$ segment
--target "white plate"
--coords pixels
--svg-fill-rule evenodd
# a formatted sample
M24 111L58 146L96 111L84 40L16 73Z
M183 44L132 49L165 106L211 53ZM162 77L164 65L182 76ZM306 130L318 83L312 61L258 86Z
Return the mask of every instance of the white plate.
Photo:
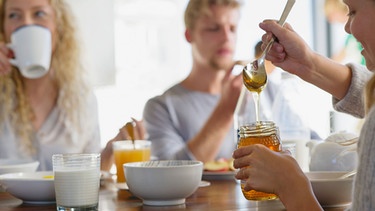
M100 181L101 180L112 179L112 175L113 176L110 172L106 171L101 171Z
M107 171L101 171L100 181L100 185L103 186L105 186L110 183L112 184L115 180L116 182L115 175Z
M37 205L43 205L54 204L57 202L54 200L50 200L52 201L23 201L24 204Z
M37 161L26 160L18 159L0 159L0 175L3 174L13 173L24 172L35 172L39 165L39 162Z
M236 173L235 171L225 171L219 172L221 171L216 172L212 171L204 171L202 175L202 179L205 180L232 180L236 178L234 177Z
M207 181L202 180L199 185L198 187L207 187L211 185L211 183Z
M43 172L14 173L0 175L0 184L6 189L4 190L8 192L12 195L22 200L26 203L40 204L53 203L55 202L55 196L53 172L51 171L45 171Z
M121 190L128 190L129 188L126 182L122 183L115 183L116 188L120 189Z

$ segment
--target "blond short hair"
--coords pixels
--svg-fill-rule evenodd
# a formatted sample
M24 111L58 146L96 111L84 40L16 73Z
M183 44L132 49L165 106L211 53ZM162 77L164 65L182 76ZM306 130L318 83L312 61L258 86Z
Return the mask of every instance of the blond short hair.
M215 5L226 6L234 8L239 8L242 4L242 2L238 0L190 0L186 8L184 16L185 26L188 29L192 29L195 27L195 23L198 18L202 15L210 15L210 6Z
M335 12L340 12L344 14L346 14L348 13L348 9L347 5L342 1L344 0L325 0L324 7L324 11L326 15L326 16L330 16L328 15L331 14Z

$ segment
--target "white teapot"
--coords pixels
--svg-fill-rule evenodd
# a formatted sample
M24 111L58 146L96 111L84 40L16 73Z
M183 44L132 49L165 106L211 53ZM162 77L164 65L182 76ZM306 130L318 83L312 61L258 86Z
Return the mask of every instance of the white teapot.
M357 147L358 136L354 134L346 132L341 132L330 135L326 140L311 140L306 144L310 150L310 163L309 165L310 171L351 171L356 169L358 160L356 149Z

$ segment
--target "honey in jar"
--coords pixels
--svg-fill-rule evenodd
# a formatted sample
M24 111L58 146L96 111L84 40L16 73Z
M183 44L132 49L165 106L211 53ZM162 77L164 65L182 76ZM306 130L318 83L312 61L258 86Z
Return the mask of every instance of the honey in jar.
M279 136L279 131L277 126L271 121L261 121L248 125L239 127L239 132L238 148L254 144L262 144L266 146L270 149L274 151L281 151L281 142ZM251 200L271 200L279 198L275 194L256 191L257 190L244 191L243 187L245 186L246 180L241 181L241 188L242 192L246 199Z

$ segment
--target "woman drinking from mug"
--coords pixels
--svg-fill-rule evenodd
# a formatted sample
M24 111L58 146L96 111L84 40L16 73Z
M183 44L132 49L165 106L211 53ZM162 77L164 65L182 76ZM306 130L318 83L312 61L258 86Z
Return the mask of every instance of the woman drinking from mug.
M52 155L58 153L89 153L100 152L100 139L96 97L85 80L85 75L80 62L79 49L75 33L71 12L64 0L0 0L0 88L1 92L0 99L0 159L32 159L40 162L39 170L52 170ZM11 42L10 36L18 29L30 25L36 25L44 27L51 32L52 42L50 68L46 74L38 78L31 79L22 75L16 66L12 66L8 60L15 55L6 45ZM104 156L102 160L108 159Z

